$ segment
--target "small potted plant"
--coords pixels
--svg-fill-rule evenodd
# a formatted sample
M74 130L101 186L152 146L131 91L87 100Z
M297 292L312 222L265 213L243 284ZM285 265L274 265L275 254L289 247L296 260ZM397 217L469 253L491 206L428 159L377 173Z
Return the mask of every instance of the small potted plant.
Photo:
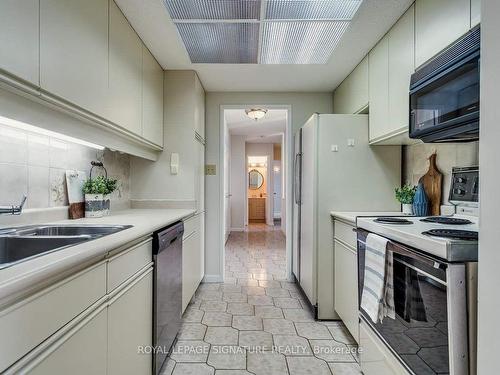
M413 206L412 208L413 201L416 191L416 187L406 184L404 186L395 188L395 195L397 200L402 204L403 214L408 215L413 215Z
M104 194L106 194L107 190L106 178L102 176L99 176L94 178L90 177L90 178L86 180L83 186L83 192L85 196L85 218L95 218L104 216L104 209L103 205L104 199Z
M110 211L110 196L117 188L117 186L118 180L109 178L106 177L105 180L106 190L103 197L103 204L104 214L105 216L109 215Z

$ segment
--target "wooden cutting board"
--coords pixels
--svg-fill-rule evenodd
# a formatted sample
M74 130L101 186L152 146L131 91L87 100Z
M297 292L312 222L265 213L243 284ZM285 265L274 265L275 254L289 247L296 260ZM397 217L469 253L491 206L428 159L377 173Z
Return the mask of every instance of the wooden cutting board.
M429 169L425 175L420 178L419 182L422 182L429 201L429 206L430 214L434 216L436 215L440 215L440 210L442 195L442 184L443 174L439 170L436 163L437 154L435 153L429 157Z

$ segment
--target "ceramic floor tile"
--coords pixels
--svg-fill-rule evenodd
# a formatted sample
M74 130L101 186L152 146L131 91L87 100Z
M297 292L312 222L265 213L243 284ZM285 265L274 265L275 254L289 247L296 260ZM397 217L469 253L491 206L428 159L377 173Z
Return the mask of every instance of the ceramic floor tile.
M362 373L359 365L354 363L329 363L329 366L331 370L334 375L362 375Z
M216 370L215 375L253 375L253 374L245 370Z
M243 288L239 285L223 284L220 288L223 293L241 293L242 289Z
M263 321L264 326L264 330L273 334L297 335L293 322L283 319L270 319L264 318Z
M200 323L203 317L205 311L194 308L188 307L185 312L183 316L183 322L188 323Z
M287 361L290 375L331 375L329 367L327 363L319 359L312 357L287 357Z
M184 362L206 362L210 348L210 344L203 341L184 341L178 340L171 355L171 359L179 363Z
M351 354L351 349L344 344L338 342L334 340L310 340L310 344L312 348L313 352L315 356L324 360L328 362L355 362L354 358Z
M204 341L214 345L238 345L238 330L231 327L208 327L204 339Z
M273 338L271 334L267 332L261 331L241 331L239 334L239 346L247 348L252 351L263 350L267 351L272 349L273 343Z
M314 320L313 314L309 311L310 310L299 308L301 309L294 308L292 309L283 309L283 313L285 317L285 319L295 322L313 322Z
M172 375L172 373L176 364L176 362L170 358L167 358L161 370L160 375Z
M257 286L244 286L246 287L242 287L242 292L248 295L265 295L266 293L265 288Z
M254 306L247 303L238 303L240 302L234 303L230 302L227 306L227 312L232 314L235 315L254 315Z
M256 375L288 375L288 371L286 362L285 358L282 354L269 352L269 353L264 352L262 353L253 353L249 352L247 360L247 369Z
M269 288L281 288L281 284L279 281L273 280L259 280L259 286Z
M245 278L238 278L237 281L237 285L248 286L258 286L258 280Z
M255 306L255 315L264 318L282 318L284 317L281 309L277 307L273 306Z
M244 330L261 330L263 329L262 318L254 316L233 316L233 319L232 326L237 329L241 331Z
M275 297L274 299L273 297L275 307L286 308L300 308L302 307L298 299L292 298L287 298Z
M206 311L204 312L213 311L225 312L227 308L227 302L223 301L203 301L199 307L200 309Z
M272 297L280 297L285 298L290 297L290 295L289 291L280 287L267 287L269 288L265 288L265 294Z
M203 300L201 301L221 300L222 298L223 293L220 291L205 290L205 291L198 292L196 295L197 298Z
M253 296L248 296L248 303L254 305L261 305L259 306L268 305L274 305L274 303L273 298L265 295L251 295Z
M299 336L291 335L281 335L273 335L273 338L276 351L287 356L308 356L313 355L310 345L307 339Z
M223 298L224 301L229 302L247 302L247 295L242 293L238 293L240 292L236 293L224 293Z
M335 340L345 344L350 344L355 345L356 343L355 339L352 337L346 327L342 324L336 326L334 325L329 325L327 326L331 334Z
M205 325L197 323L183 323L183 324L178 335L178 339L181 340L202 340L205 334L207 328Z
M220 312L206 311L203 317L202 324L204 324L208 326L231 326L232 320L232 315L228 313Z
M328 329L324 325L314 322L306 323L308 322L299 322L294 324L297 330L298 335L304 337L308 339L333 339Z
M173 371L172 375L214 375L215 371L213 367L211 367L204 363L189 364L185 363L178 363L175 367Z
M212 366L216 369L246 369L246 349L236 346L212 346L207 361L208 365Z

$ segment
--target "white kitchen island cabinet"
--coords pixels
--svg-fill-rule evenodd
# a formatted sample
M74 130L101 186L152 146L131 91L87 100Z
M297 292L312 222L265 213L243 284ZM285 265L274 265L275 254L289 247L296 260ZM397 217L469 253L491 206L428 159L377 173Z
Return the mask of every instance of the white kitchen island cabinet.
M0 69L4 70L15 76L36 86L39 86L39 0L2 0L0 3Z

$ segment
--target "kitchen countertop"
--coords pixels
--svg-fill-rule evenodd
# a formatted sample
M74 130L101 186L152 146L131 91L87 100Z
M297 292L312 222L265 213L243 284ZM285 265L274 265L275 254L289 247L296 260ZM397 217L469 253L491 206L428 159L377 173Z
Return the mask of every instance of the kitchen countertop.
M332 217L335 217L347 222L351 223L355 226L357 217L373 216L403 216L402 212L397 212L393 211L389 212L359 212L361 211L353 212L340 212L332 211L331 214Z
M27 293L31 293L40 288L66 277L103 259L113 250L150 235L155 231L175 222L186 218L195 214L195 210L189 209L129 209L121 211L112 212L110 216L99 218L57 221L56 224L86 224L133 225L133 227L119 232L44 255L0 270L0 306L12 301Z

